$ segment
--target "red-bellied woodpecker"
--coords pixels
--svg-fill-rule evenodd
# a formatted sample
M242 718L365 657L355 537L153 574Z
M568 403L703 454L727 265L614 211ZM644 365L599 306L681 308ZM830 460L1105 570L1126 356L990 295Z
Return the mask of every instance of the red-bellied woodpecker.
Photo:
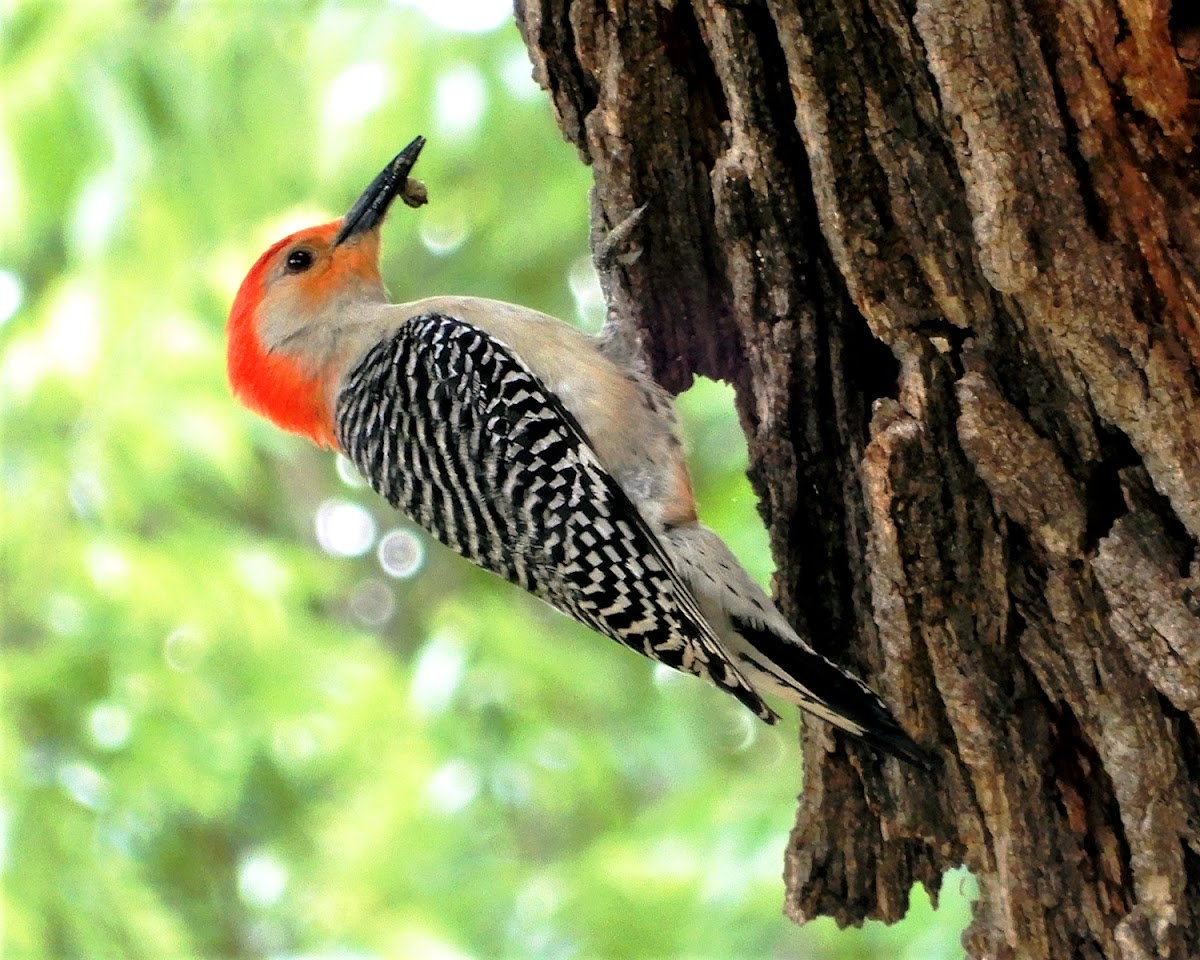
M804 642L714 533L699 523L670 398L649 377L614 360L604 338L592 337L542 313L506 303L465 297L437 297L404 304L388 303L378 266L381 223L397 195L416 205L424 199L418 183L407 178L425 141L418 137L379 174L343 219L296 232L271 246L254 264L238 291L228 322L228 372L233 389L244 403L279 426L341 451L382 496L443 543L596 630L657 661L710 680L770 723L776 718L759 693L776 695L885 750L924 767L929 756L909 738L875 692Z

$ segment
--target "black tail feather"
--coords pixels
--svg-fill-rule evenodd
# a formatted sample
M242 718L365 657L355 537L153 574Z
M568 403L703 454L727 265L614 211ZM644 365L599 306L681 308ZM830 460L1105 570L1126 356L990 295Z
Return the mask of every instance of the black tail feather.
M782 637L765 626L737 616L731 618L732 627L774 666L786 674L801 708L817 714L829 713L843 722L825 717L849 735L857 737L876 749L901 759L927 772L936 770L940 759L915 742L902 728L879 696L854 676L812 649Z
M862 740L876 750L898 758L928 773L935 773L942 767L941 757L917 743L897 724L889 729L869 728L857 735L847 733L847 735Z

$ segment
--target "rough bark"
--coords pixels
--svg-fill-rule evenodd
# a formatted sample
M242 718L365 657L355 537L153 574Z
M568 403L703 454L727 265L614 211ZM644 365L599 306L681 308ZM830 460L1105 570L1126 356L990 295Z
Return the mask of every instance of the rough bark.
M673 390L698 373L734 382L750 446L751 470L778 567L776 597L822 649L874 683L917 739L936 747L947 762L940 776L924 777L809 724L804 793L786 861L789 914L798 921L825 913L844 923L901 916L914 880L936 890L944 870L965 862L982 891L965 942L973 957L1200 957L1200 331L1200 183L1195 148L1200 16L1160 0L745 0L525 0L517 19L565 133L595 170L594 217L600 232L650 204L633 237L639 256L609 259L603 276L614 316L640 335L653 372Z

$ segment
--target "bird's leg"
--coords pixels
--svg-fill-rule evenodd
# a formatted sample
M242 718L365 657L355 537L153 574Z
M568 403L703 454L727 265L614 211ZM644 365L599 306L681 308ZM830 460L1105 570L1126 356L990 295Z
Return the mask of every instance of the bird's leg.
M634 210L612 229L601 239L596 235L600 233L600 225L597 218L593 217L593 261L598 273L602 276L618 265L627 266L637 261L643 252L640 244L632 245L630 241L633 232L641 222L648 208L648 204L643 204Z
M591 195L592 207L592 233L593 264L597 272L606 309L606 318L601 332L602 350L608 357L618 364L643 373L647 368L640 338L630 317L622 315L620 292L622 288L616 279L617 269L634 264L643 252L642 243L631 243L634 232L641 223L649 204L639 206L612 229L606 231L607 223L598 203L594 188Z

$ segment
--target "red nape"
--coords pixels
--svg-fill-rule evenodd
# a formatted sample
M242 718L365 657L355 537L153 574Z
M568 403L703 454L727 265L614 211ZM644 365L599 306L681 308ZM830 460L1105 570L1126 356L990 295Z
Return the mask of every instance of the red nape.
M322 379L306 371L292 358L266 352L256 330L255 314L263 296L265 273L274 255L294 238L288 237L275 244L260 257L243 281L232 306L227 325L227 374L234 393L247 407L270 420L283 429L306 436L322 447L337 448L332 417L326 398Z

